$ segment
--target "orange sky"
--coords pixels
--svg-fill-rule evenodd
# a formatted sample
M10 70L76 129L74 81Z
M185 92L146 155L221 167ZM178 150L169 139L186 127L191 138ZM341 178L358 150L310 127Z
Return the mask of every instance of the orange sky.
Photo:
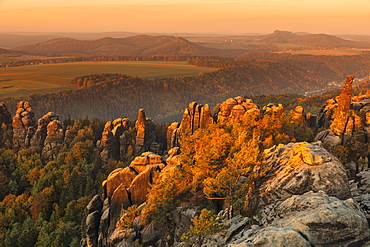
M302 31L316 33L341 34L370 34L370 0L245 0L241 1L209 0L124 0L63 0L0 0L0 32L18 32L22 31L37 32L93 32L116 31L147 32L171 32L244 33L267 33L277 30Z

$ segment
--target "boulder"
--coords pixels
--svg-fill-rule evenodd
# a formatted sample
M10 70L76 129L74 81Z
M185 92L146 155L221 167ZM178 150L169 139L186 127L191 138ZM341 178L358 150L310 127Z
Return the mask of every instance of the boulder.
M329 153L318 143L289 143L291 144L275 146L264 151L264 158L261 165L255 167L254 173L259 174L265 174L265 176L261 176L255 180L254 189L250 190L246 197L246 205L249 209L254 210L261 208L263 206L275 203L286 199L294 195L301 195L311 190L316 192L320 190L324 191L329 195L335 196L341 199L348 199L350 196L350 192L347 174L342 164L334 156Z
M272 246L277 247L286 247L290 246L299 247L311 247L310 243L297 231L293 229L289 228L276 227L272 226L267 227L257 231L251 236L247 239L240 243L234 244L233 243L226 245L229 247L268 247Z
M368 223L364 214L358 205L353 199L341 200L333 196L329 196L323 191L314 192L310 191L302 195L295 195L284 201L266 207L258 213L256 217L261 224L265 226L274 226L294 229L299 232L314 246L361 246L369 239L370 233Z

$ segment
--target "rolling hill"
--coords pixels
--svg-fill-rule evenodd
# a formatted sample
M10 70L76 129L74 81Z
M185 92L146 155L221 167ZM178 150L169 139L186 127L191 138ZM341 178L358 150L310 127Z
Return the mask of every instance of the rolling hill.
M112 38L108 37L90 41L67 38L59 38L36 44L22 46L12 49L14 50L27 52L31 54L46 55L54 54L73 55L84 55L107 56L151 56L174 55L197 55L226 56L235 57L245 52L243 49L227 49L227 50L208 48L202 46L191 42L181 37L167 36L160 36L138 35L125 38Z

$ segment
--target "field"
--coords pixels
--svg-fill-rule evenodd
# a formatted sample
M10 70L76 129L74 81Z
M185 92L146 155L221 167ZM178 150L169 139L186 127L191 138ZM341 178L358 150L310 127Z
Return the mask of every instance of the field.
M199 67L187 64L187 62L143 62L121 61L119 62L80 62L74 63L44 64L18 67L0 68L0 97L17 97L34 93L41 94L54 92L63 90L72 89L70 83L73 78L78 76L101 73L115 73L126 74L135 77L135 76L150 79L168 77L174 77L195 76L202 72L209 72L217 69L213 68Z

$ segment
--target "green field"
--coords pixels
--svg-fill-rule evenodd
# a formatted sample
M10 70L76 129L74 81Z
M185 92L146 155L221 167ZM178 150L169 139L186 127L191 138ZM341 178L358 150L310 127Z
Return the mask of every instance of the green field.
M0 97L17 97L34 93L41 94L54 92L68 89L72 89L70 83L73 78L78 76L101 73L115 73L126 74L135 77L135 76L150 79L168 77L174 77L195 76L202 72L206 72L215 71L215 68L198 67L190 65L186 62L170 62L120 61L118 62L81 62L71 63L49 64L4 68L0 68Z

